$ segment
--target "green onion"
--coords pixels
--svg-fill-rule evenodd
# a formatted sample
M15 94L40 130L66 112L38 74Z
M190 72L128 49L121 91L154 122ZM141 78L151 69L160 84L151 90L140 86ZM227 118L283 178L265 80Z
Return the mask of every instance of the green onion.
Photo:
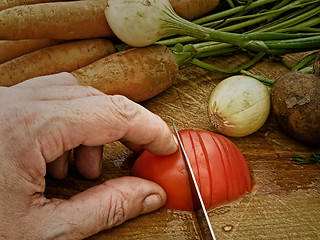
M320 164L320 154L314 153L313 153L308 157L302 157L298 155L295 155L291 157L291 160L295 162L295 163L299 165L302 164L308 164L312 163L316 164Z
M318 52L315 52L311 53L298 62L295 66L291 68L291 71L299 71L305 67L313 61L314 61L317 56ZM312 65L311 67L313 68Z
M240 50L249 50L275 55L281 56L288 53L301 52L320 49L320 31L319 27L320 21L320 5L318 1L307 1L296 0L294 1L286 0L272 6L268 9L257 13L248 14L241 16L241 10L236 13L236 17L233 17L235 14L226 14L236 10L234 8L215 14L230 17L227 19L219 19L219 17L214 18L214 14L208 17L193 21L195 22L202 23L206 26L220 26L220 31L244 31L248 29L243 35L249 35L246 41L253 39L251 43L257 46L248 45L242 46L238 43L238 47L231 43L227 43L212 42L210 48L207 44L206 48L195 48L202 52L195 55L191 63L205 69L217 72L230 74L240 72L253 64L255 59L251 60L242 66L235 69L222 69L199 60L199 58L204 58L208 57ZM173 44L177 41L183 40L183 42L194 42L193 45L200 45L197 41L198 39L186 36L177 38L165 39L158 42L162 44ZM300 69L301 72L312 73L312 66L306 66ZM262 3L262 1L254 1L251 5L258 3ZM228 25L235 21L240 21L240 23ZM206 22L214 19L216 21Z
M228 1L229 9L219 10L209 15L190 22L178 16L173 10L167 0L151 0L147 1L133 0L109 0L105 13L111 28L120 39L131 46L143 46L155 43L169 46L175 55L180 66L191 64L213 71L222 72L230 74L237 73L253 65L263 57L269 54L269 57L280 56L291 53L315 50L320 49L320 0L285 0L281 1L269 0ZM235 69L220 69L205 62L202 59L223 54L231 53L236 51L245 51L254 56L249 62Z
M242 34L230 32L226 32L209 28L193 23L182 18L177 15L172 8L168 0L163 0L143 2L138 0L109 0L105 13L109 24L111 28L119 38L128 44L134 46L145 46L153 43L168 34L178 34L191 36L206 41L215 41L229 43L248 50L271 53L279 51L273 51L273 46L279 46L272 42L265 43L265 35L269 36L271 33L251 34ZM315 1L309 1L297 0L292 3L283 7L285 9L292 9L298 7L303 7ZM280 36L282 40L294 38L287 35ZM319 40L311 38L312 42ZM303 49L309 49L307 44ZM287 41L282 44L292 43ZM277 37L279 40L280 33Z

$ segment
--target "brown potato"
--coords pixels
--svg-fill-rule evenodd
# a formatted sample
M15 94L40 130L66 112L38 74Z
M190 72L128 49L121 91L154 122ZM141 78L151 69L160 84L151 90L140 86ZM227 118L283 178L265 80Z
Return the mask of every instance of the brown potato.
M320 79L316 76L312 74L306 74L295 72L289 72L277 78L272 86L271 95L272 105L274 113L281 127L289 134L296 139L309 145L320 146Z

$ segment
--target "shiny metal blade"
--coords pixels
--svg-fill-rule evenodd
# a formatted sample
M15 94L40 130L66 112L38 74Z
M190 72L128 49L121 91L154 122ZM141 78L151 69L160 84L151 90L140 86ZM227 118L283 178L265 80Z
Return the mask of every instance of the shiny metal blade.
M192 198L198 200L201 207L199 209L195 209L195 214L198 222L202 237L202 239L211 240L216 240L206 209L197 183L196 180L192 167L185 150L183 145L179 134L175 125L173 121L172 120L173 127L176 135L185 160L189 176L190 182L194 191L191 193L197 195Z

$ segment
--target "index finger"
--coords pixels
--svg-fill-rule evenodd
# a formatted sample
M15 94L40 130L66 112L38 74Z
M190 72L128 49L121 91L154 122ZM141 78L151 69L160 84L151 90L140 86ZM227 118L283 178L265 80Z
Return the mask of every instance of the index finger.
M43 156L45 156L47 162L53 161L61 153L55 152L55 149L63 149L64 152L80 145L91 146L96 146L119 140L135 146L140 146L155 154L165 155L174 153L178 147L172 132L164 121L158 116L149 111L140 105L122 96L105 96L95 96L68 101L67 105L65 101L51 101L43 103L47 112L52 116L46 120L54 124L48 125L41 129L39 141L41 146ZM62 139L61 146L49 146L53 141L49 139ZM57 136L52 136L52 134L57 134ZM53 144L57 144L56 140Z
M36 89L40 87L59 86L74 86L79 85L78 81L77 80L72 74L65 72L61 72L59 73L36 77L27 80L13 86L11 87L16 88L34 88Z

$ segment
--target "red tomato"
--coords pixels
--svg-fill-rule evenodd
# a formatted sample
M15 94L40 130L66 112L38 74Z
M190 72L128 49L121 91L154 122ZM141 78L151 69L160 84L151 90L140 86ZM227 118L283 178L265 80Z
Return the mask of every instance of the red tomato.
M228 139L222 135L201 130L192 130L188 129L179 131L180 136L193 169L204 203L208 209L225 202L234 200L247 192L251 192L251 184L249 171L244 158L239 149ZM158 156L145 151L138 157L133 166L132 171L132 175L153 181L163 187L167 194L167 201L165 207L169 209L182 210L192 210L198 207L194 203L191 192L188 175L184 159L180 148L176 153L166 156Z

